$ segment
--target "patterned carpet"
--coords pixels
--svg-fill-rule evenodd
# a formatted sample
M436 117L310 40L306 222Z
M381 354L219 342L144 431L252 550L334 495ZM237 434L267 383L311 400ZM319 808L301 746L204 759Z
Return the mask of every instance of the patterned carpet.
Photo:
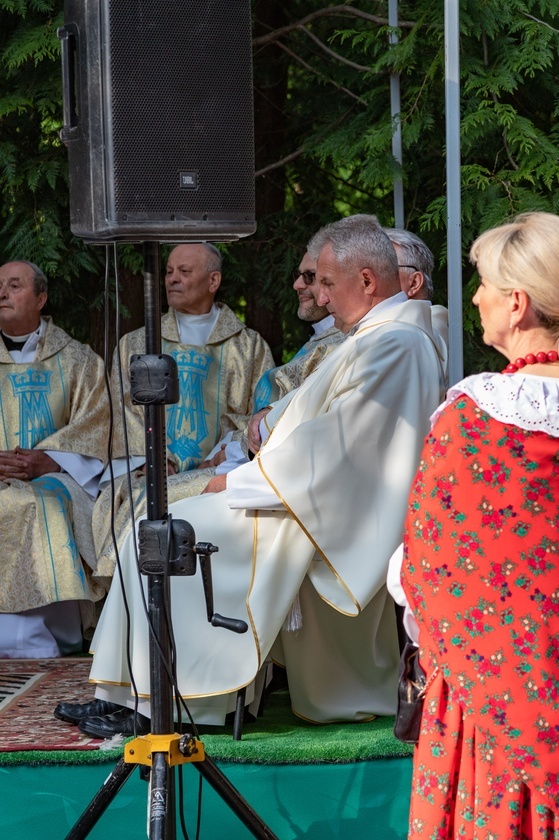
M86 658L40 659L0 660L0 753L27 751L80 750L98 750L103 741L83 735L75 726L56 720L52 714L56 704L63 699L70 702L85 702L93 698L93 687L87 683L91 660Z
M54 718L53 711L58 701L85 702L93 698L93 687L88 682L90 659L83 657L46 660L0 660L0 765L86 764L116 761L122 756L124 740L120 735L108 741L86 737L74 726ZM315 726L295 716L292 711L288 692L280 689L266 698L262 715L255 721L244 725L242 740L236 742L232 736L232 724L222 727L200 727L200 736L208 753L213 759L226 762L260 764L282 764L345 763L409 757L413 748L396 740L393 734L393 718L385 717L362 723L344 723Z

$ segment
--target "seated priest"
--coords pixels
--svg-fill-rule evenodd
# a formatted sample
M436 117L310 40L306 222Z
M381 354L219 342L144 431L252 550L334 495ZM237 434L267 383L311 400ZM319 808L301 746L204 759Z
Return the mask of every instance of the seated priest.
M161 319L162 352L173 357L178 365L180 401L166 408L168 482L167 486L169 502L182 498L192 481L192 474L226 433L244 429L253 408L254 390L262 374L273 366L273 357L267 344L259 333L246 327L227 305L215 301L221 282L222 257L218 249L208 243L189 243L176 246L168 257L165 278L165 289L169 309ZM115 433L112 449L114 461L103 477L102 490L94 511L95 545L98 559L97 574L99 581L108 588L115 567L116 557L113 538L113 514L117 543L121 543L130 526L132 506L137 517L145 511L145 435L143 406L131 404L129 365L131 354L145 354L145 327L123 336L114 355L111 376L111 394L114 407L121 406L120 371L123 379L125 415L131 470L132 504L130 497L122 412L115 409ZM201 475L202 487L212 475L211 471Z
M0 266L0 401L2 417L0 428L0 528L2 547L0 598L0 658L51 658L82 650L82 632L95 625L95 603L105 592L90 576L96 562L91 525L92 510L105 460L108 417L103 361L87 346L76 341L41 313L47 300L47 281L41 270L27 261L14 261Z
M254 460L211 480L204 494L169 505L170 514L193 525L197 540L213 542L220 550L213 558L214 610L245 621L249 632L239 635L208 623L200 576L171 578L170 583L179 690L198 723L222 723L231 699L241 687L252 685L270 652L285 664L293 712L312 722L359 721L394 712L399 655L394 605L385 588L388 560L401 539L408 494L431 413L439 403L444 385L444 352L440 338L432 327L429 302L409 300L400 287L395 250L374 216L358 215L327 225L312 238L307 250L317 260L318 304L326 307L346 339L331 351L303 383L272 406L260 425L264 442ZM128 628L120 583L111 587L92 645L94 657L90 678L96 685L96 700L89 704L60 704L54 714L77 723L82 731L100 737L149 728L150 704L149 634L134 554L135 532L129 532L121 551L122 575L131 617ZM135 697L128 662L134 675Z
M433 301L434 293L433 275L434 265L434 257L431 251L423 240L411 231L394 228L384 228L394 247L397 255L401 287L410 299ZM448 348L449 314L447 308L441 305L432 303L431 316L434 327L440 334Z

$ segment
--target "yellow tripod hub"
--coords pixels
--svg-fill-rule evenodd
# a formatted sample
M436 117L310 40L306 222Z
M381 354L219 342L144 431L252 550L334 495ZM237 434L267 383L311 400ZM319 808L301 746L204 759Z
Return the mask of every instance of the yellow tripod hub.
M152 767L152 756L156 753L165 753L166 761L169 766L174 766L190 762L199 762L204 761L205 755L203 743L191 735L179 735L175 733L170 735L160 735L150 734L136 738L126 744L124 750L124 761L128 763L139 764Z

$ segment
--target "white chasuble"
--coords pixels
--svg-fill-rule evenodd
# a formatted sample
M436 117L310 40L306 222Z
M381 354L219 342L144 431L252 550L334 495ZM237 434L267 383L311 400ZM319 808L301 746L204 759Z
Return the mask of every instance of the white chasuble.
M194 698L228 693L252 682L279 635L290 638L283 651L295 712L312 720L358 720L393 711L398 657L393 604L387 598L385 585L388 562L401 537L408 494L431 413L439 403L443 371L427 305L407 301L382 313L375 322L374 309L355 332L329 354L301 386L278 403L272 412L273 431L256 459L229 474L228 483L238 473L263 475L285 506L285 511L230 509L225 493L186 499L169 506L173 516L191 522L198 540L214 542L220 550L212 559L216 612L247 621L250 631L241 636L207 624L200 578L172 578L172 605L181 695ZM110 685L131 685L125 657L126 627L120 587L114 580L92 647L95 654L91 677L110 696ZM132 598L132 664L140 695L149 695L148 637L133 554L133 536L128 536L121 556L128 598ZM281 633L283 623L303 583L302 631ZM318 628L335 614L337 645L328 645L328 632Z

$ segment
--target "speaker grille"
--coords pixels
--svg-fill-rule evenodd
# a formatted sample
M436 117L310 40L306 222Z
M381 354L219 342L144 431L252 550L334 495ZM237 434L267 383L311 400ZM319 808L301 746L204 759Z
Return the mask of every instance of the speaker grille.
M109 0L109 75L105 100L109 104L106 131L112 181L110 192L115 220L180 217L233 218L254 204L251 42L250 13L245 0L133 0ZM181 172L193 177L196 189L181 189Z

